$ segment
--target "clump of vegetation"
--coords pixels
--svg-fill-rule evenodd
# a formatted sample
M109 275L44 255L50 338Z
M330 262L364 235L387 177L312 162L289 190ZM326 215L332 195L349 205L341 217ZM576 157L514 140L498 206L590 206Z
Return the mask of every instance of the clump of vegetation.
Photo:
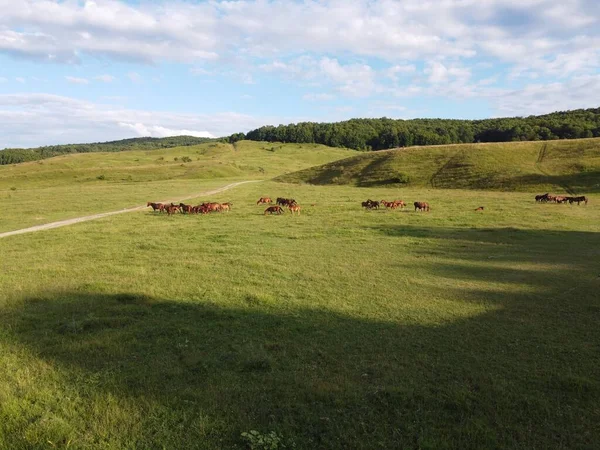
M185 163L192 162L192 160L189 156L185 156L181 158L181 161Z
M247 446L251 450L269 450L288 449L292 449L296 447L294 442L286 443L282 435L274 431L270 431L269 433L263 434L256 430L249 430L251 431L240 433Z
M96 177L98 180L105 180L105 176L106 175L102 174Z

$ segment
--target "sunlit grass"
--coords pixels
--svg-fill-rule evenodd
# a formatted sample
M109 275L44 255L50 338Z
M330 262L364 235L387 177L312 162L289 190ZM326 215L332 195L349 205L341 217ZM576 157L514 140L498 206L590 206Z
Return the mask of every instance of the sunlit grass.
M245 185L214 196L209 200L234 202L232 212L203 216L167 216L145 212L130 213L60 229L0 239L0 447L15 449L46 448L245 448L240 433L250 430L275 431L300 448L593 448L598 439L600 387L598 278L600 250L598 195L592 195L589 206L535 204L531 194L427 189L396 189L295 185L268 182ZM359 203L367 198L429 201L432 211L364 211ZM265 216L255 200L264 195L296 198L303 208L301 215ZM484 204L484 213L473 211Z

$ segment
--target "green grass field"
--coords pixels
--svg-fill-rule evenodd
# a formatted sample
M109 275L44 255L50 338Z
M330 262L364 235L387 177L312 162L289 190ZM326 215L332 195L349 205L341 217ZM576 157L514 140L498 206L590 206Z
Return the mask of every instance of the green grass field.
M240 180L269 179L275 176L345 157L356 152L317 145L274 144L245 141L232 145L216 143L210 143L194 146L148 151L133 151L113 153L90 153L66 155L45 160L0 167L0 200L6 213L0 215L0 232L7 231L100 212L105 212L144 204L149 201L161 201L186 196ZM187 157L192 161L182 162Z
M431 187L435 188L516 191L558 191L581 195L600 191L600 138L590 139L554 141L455 145L409 148L365 153L279 177L280 181L329 185L331 184L365 186L380 186L402 182L405 187Z
M459 448L594 449L600 441L600 304L597 293L600 286L600 195L592 192L588 206L535 204L532 192L386 187L320 186L263 182L244 185L211 197L216 201L233 201L232 212L203 216L173 216L136 212L53 230L0 239L0 449L168 448L236 449L251 448L243 432L277 433L278 448L321 449ZM188 186L191 192L206 190L236 177L176 179L139 184L139 192L126 194L132 184L123 185L123 201L137 201L159 183ZM303 208L301 216L264 216L255 200L264 195L296 198ZM359 203L367 198L429 201L432 211L364 211ZM265 170L282 174L312 161L284 162L297 156L293 150ZM11 208L6 215L14 226L21 211ZM54 192L59 197L76 181L66 181ZM256 149L256 165L271 146ZM33 197L38 182L31 181L28 189ZM323 149L322 161L336 156Z

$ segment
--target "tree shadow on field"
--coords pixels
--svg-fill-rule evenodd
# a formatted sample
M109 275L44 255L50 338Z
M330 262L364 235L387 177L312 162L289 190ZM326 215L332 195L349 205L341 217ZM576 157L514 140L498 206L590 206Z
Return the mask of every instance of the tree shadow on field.
M480 261L490 256L512 263L533 256L543 263L555 262L561 244L575 245L575 256L563 269L544 272L507 267L464 266L448 259L433 246L420 245L414 251L425 260L435 254L436 262L422 266L441 279L446 277L468 281L486 280L528 287L506 293L485 285L423 286L424 294L433 296L451 289L464 301L491 304L480 315L452 317L426 325L407 319L371 320L318 309L279 309L263 303L260 298L247 294L238 308L228 308L176 298L154 298L133 293L103 294L84 292L49 293L0 310L0 321L5 328L0 341L19 355L23 348L60 373L61 381L43 387L88 421L90 428L103 421L103 403L112 397L138 412L136 420L123 415L124 430L136 430L128 421L141 420L140 431L124 437L111 429L85 433L77 429L66 432L62 440L83 448L118 447L141 448L241 448L240 432L256 429L265 432L274 430L301 449L442 448L593 448L600 439L600 344L598 282L589 280L589 256L593 245L600 244L598 233L497 230L457 230L449 228L390 227L379 230L389 236L432 237L443 239L457 260ZM19 431L45 418L28 415L24 406ZM20 443L21 434L10 430L17 448L35 448L30 442ZM43 438L37 447L44 448L48 439ZM576 291L563 293L575 285Z
M556 186L557 189L563 189L571 195L588 195L592 193L600 193L600 171L591 171L587 172L582 172L571 174L557 175L531 174L515 177L511 181L518 186L541 186L548 185Z

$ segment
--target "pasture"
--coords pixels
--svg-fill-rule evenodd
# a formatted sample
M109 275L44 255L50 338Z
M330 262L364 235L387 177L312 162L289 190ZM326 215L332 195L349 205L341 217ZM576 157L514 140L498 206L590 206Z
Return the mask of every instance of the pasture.
M278 449L468 448L595 448L600 440L600 304L597 293L600 287L600 195L592 192L588 206L535 203L535 193L387 187L319 186L263 181L188 202L232 201L232 212L202 215L158 214L148 209L53 230L0 239L0 449L170 448L239 449L252 448L242 433L254 430L279 440ZM296 198L303 214L263 215L266 205L255 204L261 196ZM361 201L403 199L409 206L403 210L364 210ZM232 178L165 180L189 184L189 192L206 191ZM151 181L125 200L141 203L162 199ZM17 226L21 210L6 209L2 220ZM54 202L57 217L72 214L70 203ZM428 201L431 212L414 212L413 201Z

